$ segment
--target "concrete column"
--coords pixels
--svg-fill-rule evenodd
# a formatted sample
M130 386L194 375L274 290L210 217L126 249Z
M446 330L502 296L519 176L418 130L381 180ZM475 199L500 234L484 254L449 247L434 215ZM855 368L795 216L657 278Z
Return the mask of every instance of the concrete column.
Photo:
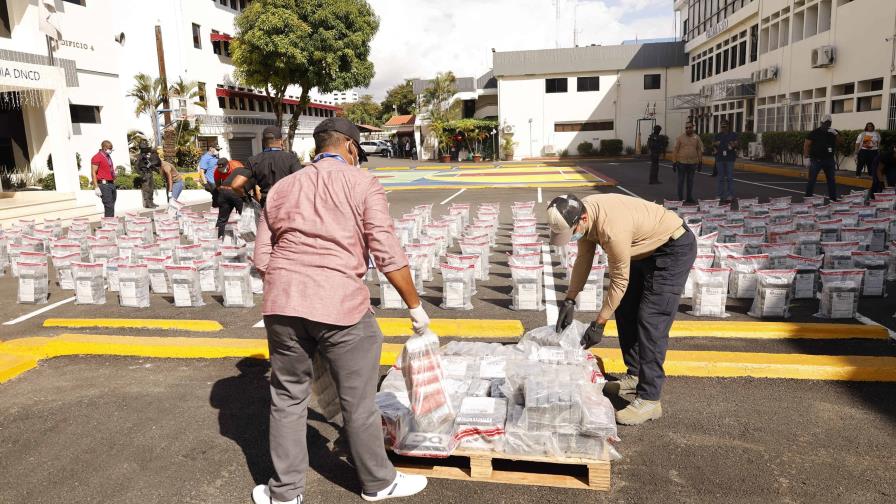
M47 104L44 114L49 131L44 148L41 153L45 165L48 158L52 153L56 190L60 192L74 192L80 190L79 175L72 140L72 127L67 98L63 90L56 90Z

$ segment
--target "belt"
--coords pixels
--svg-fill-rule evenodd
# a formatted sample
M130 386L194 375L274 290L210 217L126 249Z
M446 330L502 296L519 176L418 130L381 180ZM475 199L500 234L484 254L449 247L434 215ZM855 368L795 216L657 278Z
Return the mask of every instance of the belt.
M678 239L682 237L687 231L687 229L683 226L674 231L670 237L670 241L673 241Z
M112 184L115 182L112 180L98 180L98 184Z

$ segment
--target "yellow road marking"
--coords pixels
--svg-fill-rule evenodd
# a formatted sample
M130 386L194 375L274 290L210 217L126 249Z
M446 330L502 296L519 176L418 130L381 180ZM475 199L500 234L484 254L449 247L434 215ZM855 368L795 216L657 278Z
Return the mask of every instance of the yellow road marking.
M498 183L490 185L474 184L450 184L428 185L402 186L384 185L385 189L391 191L414 190L451 190L466 189L470 190L475 189L503 189L526 188L558 188L581 187L615 186L615 182L605 181L598 181L594 182L564 182L556 183L552 182L542 183Z
M434 333L442 337L492 339L515 339L522 335L524 331L522 323L518 320L461 319L432 319L430 327ZM413 332L409 318L379 318L377 320L381 329L386 337L394 337L411 336Z
M377 171L408 171L413 169L413 167L407 166L396 166L394 167L382 167L372 168L372 170Z
M68 318L49 318L44 321L43 327L84 328L98 328L121 329L121 328L178 330L196 332L214 332L222 330L223 326L219 322L211 320L189 320L167 319L116 319L106 318L90 319Z
M4 382L17 376L37 366L37 359L29 356L15 355L8 355L0 354L0 383Z
M697 321L674 321L669 337L705 337L755 339L806 339L823 340L846 339L874 339L889 340L888 330L882 326L824 323L756 322ZM618 336L616 324L611 320L606 325L605 336Z

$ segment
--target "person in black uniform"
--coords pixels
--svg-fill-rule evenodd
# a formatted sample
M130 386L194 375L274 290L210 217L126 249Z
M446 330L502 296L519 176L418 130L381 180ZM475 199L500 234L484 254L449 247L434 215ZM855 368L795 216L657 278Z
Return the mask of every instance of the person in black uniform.
M896 143L888 148L882 148L879 154L872 165L873 182L871 192L873 194L880 193L885 187L896 187Z
M837 201L836 176L836 163L835 158L837 148L840 142L839 132L832 128L832 120L830 115L824 115L819 127L809 133L804 143L803 153L809 172L805 195L809 197L814 195L814 187L819 173L824 172L828 189L828 196L831 201Z
M161 159L153 150L149 144L143 143L140 148L140 155L137 161L136 168L139 175L143 201L143 208L152 209L159 207L154 202L154 189L153 174L160 171L161 163Z
M233 181L232 190L241 197L246 196L246 190L253 187L245 185L250 179L259 187L261 195L259 203L264 206L267 194L276 182L287 176L300 170L302 166L296 154L283 149L282 129L275 126L268 126L263 131L263 152L251 157L246 163L246 167L251 177L241 177Z
M668 138L661 134L662 127L655 124L652 134L648 137L647 144L650 155L650 175L649 184L655 185L661 183L658 178L659 168L659 160L665 153L668 143Z

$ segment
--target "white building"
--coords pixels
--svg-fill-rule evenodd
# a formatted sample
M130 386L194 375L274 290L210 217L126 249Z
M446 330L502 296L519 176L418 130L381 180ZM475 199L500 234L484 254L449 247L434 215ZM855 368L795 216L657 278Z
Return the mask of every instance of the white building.
M360 96L357 90L348 90L346 91L342 91L320 95L319 99L321 103L330 103L335 105L339 105L347 103L353 103L359 101Z
M672 99L672 106L687 110L692 114L701 132L716 131L721 117L730 119L736 130L757 132L813 129L822 115L831 113L835 128L862 129L869 120L879 128L896 128L896 85L893 56L896 27L896 0L676 0L673 6L679 15L688 58L684 92Z
M200 100L207 102L207 109L172 99L172 109L185 109L187 118L200 121L200 146L221 145L224 156L242 160L261 150L261 129L274 123L274 112L263 92L238 86L229 54L229 41L234 33L234 19L250 0L208 0L204 1L156 0L150 3L133 0L0 0L0 165L26 167L43 172L51 156L59 191L72 191L78 188L76 153L81 156L80 174L88 175L90 159L105 138L115 144L114 164L129 167L126 134L133 129L155 137L150 116L135 114L136 103L126 96L137 73L159 76L156 29L160 32L168 84L180 79L199 82ZM325 118L336 114L337 106L312 103L302 116L294 149L299 153L311 147L311 130ZM48 17L61 36L51 51L44 31L39 30L40 19ZM301 89L289 89L285 120L295 111Z
M680 133L687 112L669 110L666 106L667 98L682 91L682 67L686 64L682 42L599 46L494 53L494 71L497 82L499 119L503 134L513 134L515 159L558 154L566 151L575 156L579 144L586 141L598 147L601 139L622 139L625 146L636 146L639 121L652 116L670 138ZM653 122L641 122L641 144L645 143Z

